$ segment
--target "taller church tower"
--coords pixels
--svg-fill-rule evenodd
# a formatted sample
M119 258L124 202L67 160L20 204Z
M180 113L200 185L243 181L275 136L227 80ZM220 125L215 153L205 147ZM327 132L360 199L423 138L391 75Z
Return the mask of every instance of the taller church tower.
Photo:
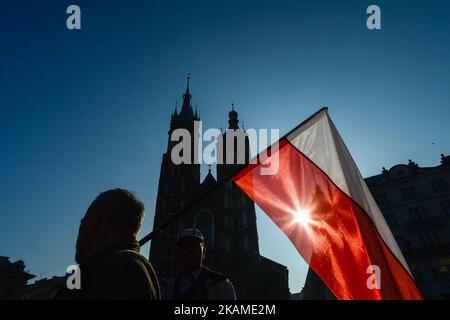
M226 275L233 282L238 298L243 299L289 299L288 272L286 267L260 255L259 250L255 206L249 197L231 180L218 187L217 182L210 169L202 182L200 178L200 164L194 163L194 156L199 150L194 140L198 138L195 122L200 120L197 111L193 111L188 77L186 90L183 96L183 106L179 113L176 107L171 118L168 145L162 160L154 222L155 229L203 194L216 187L215 191L180 218L151 242L150 259L160 279L176 275L176 264L172 255L172 249L178 232L186 228L196 228L201 230L205 238L206 252L205 265L210 268ZM217 137L217 153L222 154L224 163L216 166L218 181L223 180L239 167L238 161L249 163L250 153L248 136L239 126L238 114L232 104L228 120L229 128ZM191 136L191 148L192 152L190 164L173 164L171 157L172 148L180 142L172 142L170 138L175 129L187 129ZM236 147L239 139L243 139L244 147L244 157L240 158ZM228 148L227 138L235 140L234 148Z
M173 148L178 142L170 140L172 133L177 129L187 129L192 137L199 135L195 131L194 122L200 120L197 113L193 111L189 86L190 77L188 75L186 89L183 95L183 104L179 113L176 106L172 114L168 134L168 138L167 149L162 158L154 221L154 228L158 227L185 207L195 196L200 184L200 164L194 163L194 139L191 139L191 159L190 164L174 164L171 158L171 153ZM173 224L161 234L151 241L150 258L161 276L166 276L172 274L176 267L173 262L171 250L173 243L172 237L183 227L182 217L177 223Z

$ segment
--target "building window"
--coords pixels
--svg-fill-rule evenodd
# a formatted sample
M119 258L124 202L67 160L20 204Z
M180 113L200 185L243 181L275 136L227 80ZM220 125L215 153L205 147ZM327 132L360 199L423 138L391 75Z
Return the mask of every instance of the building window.
M387 195L385 193L374 196L377 203L380 207L385 206L389 204L389 201Z
M207 248L211 248L214 247L214 219L212 215L209 211L202 211L198 213L197 214L194 219L194 227L198 229L202 232L203 235L205 240L205 244Z
M409 210L410 214L412 217L414 221L418 221L425 220L427 217L427 215L423 207L414 207Z
M404 199L413 199L417 197L415 189L413 186L409 186L401 189L402 193Z
M431 181L431 185L433 189L434 192L441 192L449 190L447 185L443 179L438 179L436 180Z

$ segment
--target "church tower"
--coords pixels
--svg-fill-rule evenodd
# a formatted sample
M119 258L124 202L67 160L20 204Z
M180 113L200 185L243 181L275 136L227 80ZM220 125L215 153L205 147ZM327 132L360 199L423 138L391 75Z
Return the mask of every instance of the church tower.
M226 234L225 248L234 252L240 252L246 254L259 254L258 239L256 221L255 206L251 199L230 179L223 189L223 206ZM218 160L217 167L217 175L218 181L229 178L237 169L250 162L250 147L249 138L244 129L239 127L239 122L238 115L233 102L229 113L228 128L217 139Z
M168 140L167 149L162 158L154 222L154 228L159 226L181 210L196 196L195 191L199 188L200 182L200 164L194 163L195 145L193 137L198 136L195 131L194 121L200 121L197 113L193 111L189 86L190 76L188 76L186 89L183 95L183 104L179 113L176 106L172 114L170 122L170 128L168 132ZM183 218L181 218L161 234L151 241L150 258L160 276L166 276L173 273L176 267L173 261L171 251L173 237L179 230L183 228ZM178 129L185 129L189 131L191 138L191 159L190 164L174 164L171 158L171 154L173 147L179 142L171 140L172 133Z

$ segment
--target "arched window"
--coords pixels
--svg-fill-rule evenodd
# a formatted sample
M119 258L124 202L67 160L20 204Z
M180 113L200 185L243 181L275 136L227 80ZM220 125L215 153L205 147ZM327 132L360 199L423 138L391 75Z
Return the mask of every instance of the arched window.
M198 229L202 232L203 235L205 240L205 244L207 248L211 248L214 247L214 219L212 215L209 211L202 211L198 213L197 213L194 220L194 227Z

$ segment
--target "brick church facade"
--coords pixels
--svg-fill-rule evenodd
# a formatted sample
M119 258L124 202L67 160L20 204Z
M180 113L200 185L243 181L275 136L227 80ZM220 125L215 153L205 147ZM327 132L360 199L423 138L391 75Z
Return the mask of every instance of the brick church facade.
M228 181L171 225L151 242L150 259L160 278L167 278L176 274L176 264L172 255L172 249L177 232L186 228L199 228L204 235L206 244L206 259L204 264L210 268L226 275L233 282L238 299L289 299L290 294L288 284L288 269L284 266L260 255L259 249L255 207L254 202L231 181ZM188 79L186 90L183 96L183 105L179 112L176 107L171 117L167 149L162 158L154 223L154 228L159 226L188 205L191 201L212 188L236 169L236 164L216 164L217 180L210 171L201 182L200 164L194 162L194 154L198 151L192 138L191 145L192 149L191 164L174 164L171 159L172 148L179 142L173 142L170 138L173 131L182 128L188 130L192 137L196 137L194 122L200 120L197 110L193 111ZM229 126L227 130L240 130L238 116L233 106L228 119ZM217 140L222 142L218 148L223 148L224 157L236 155L231 150L227 153L225 132ZM245 162L249 160L249 144L246 136L246 153Z

